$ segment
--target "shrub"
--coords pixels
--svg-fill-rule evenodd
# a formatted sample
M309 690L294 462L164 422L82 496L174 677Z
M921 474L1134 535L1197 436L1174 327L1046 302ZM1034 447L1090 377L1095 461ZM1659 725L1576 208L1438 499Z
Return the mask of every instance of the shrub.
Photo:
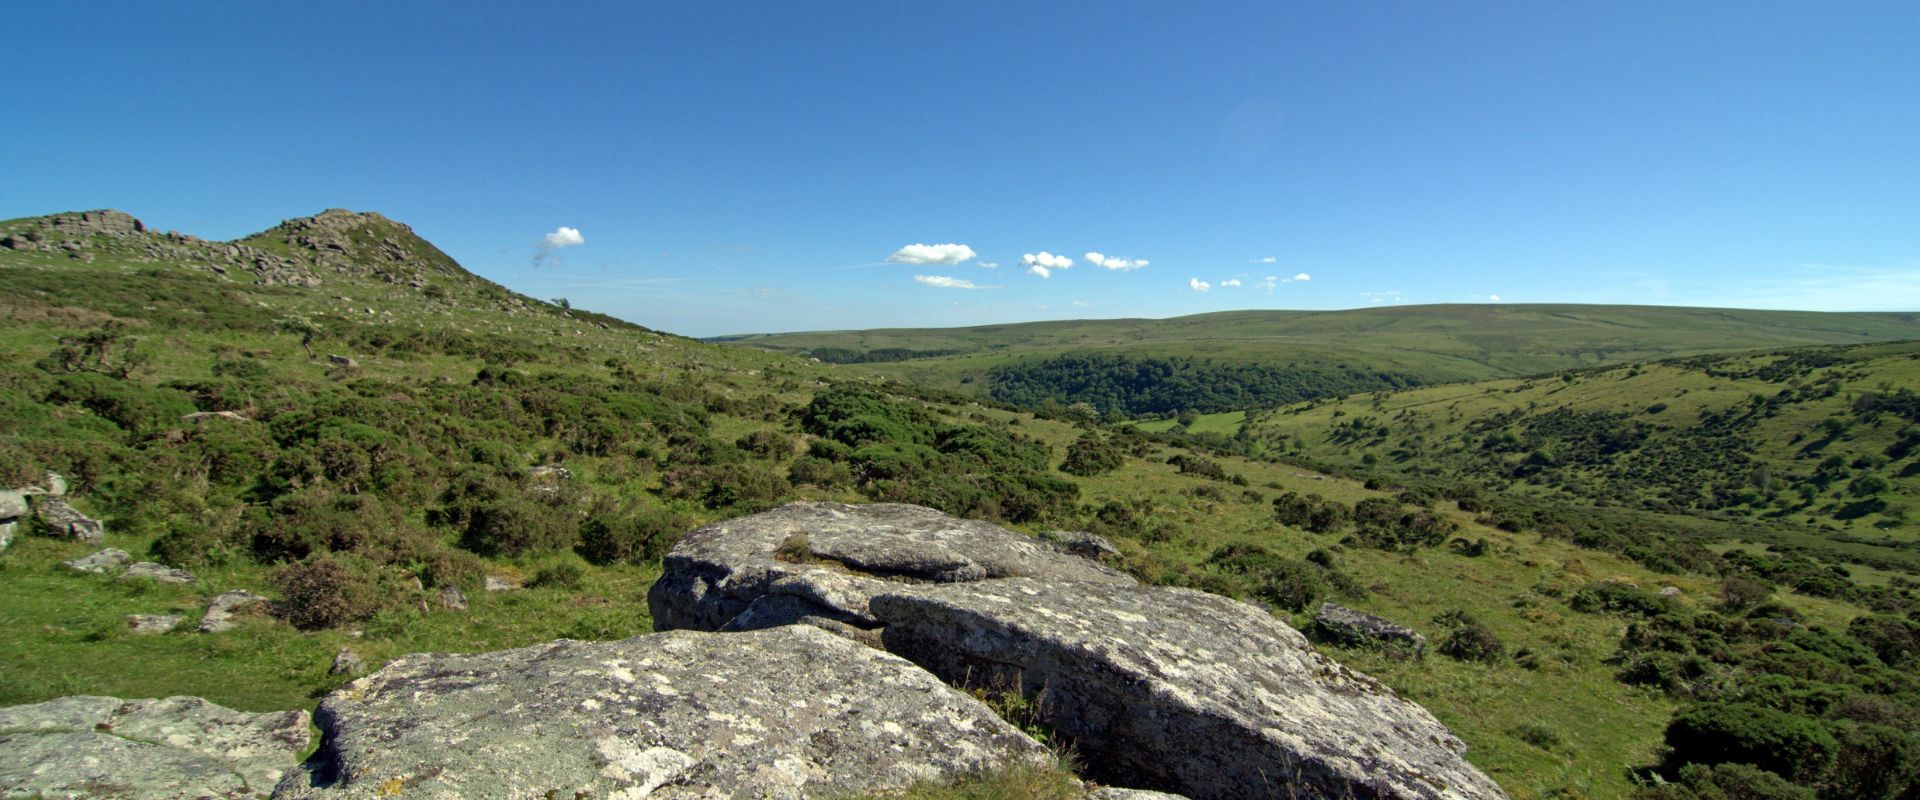
M466 521L461 537L462 547L482 555L516 557L528 554L571 549L579 543L579 531L577 523L562 511L520 497L504 496L474 504L463 510Z
M1693 764L1679 769L1677 782L1662 784L1641 790L1635 796L1636 800L1815 800L1816 794L1813 789L1792 783L1772 773L1743 764L1728 763L1715 765Z
M1227 593L1237 596L1250 596L1285 610L1297 612L1316 605L1327 592L1326 584L1319 568L1305 561L1283 557L1256 545L1230 545L1216 550L1204 564L1213 571L1236 579L1227 583L1235 590Z
M795 459L788 469L788 480L795 485L811 485L826 489L835 489L851 485L854 480L853 472L847 464L811 455L804 455Z
M1649 617L1655 617L1672 610L1672 602L1659 594L1611 580L1589 584L1574 593L1568 604L1575 610L1585 613L1616 613Z
M577 589L584 583L587 572L586 565L576 556L569 554L549 560L538 567L529 583L529 587L544 588Z
M1671 765L1740 763L1750 764L1803 784L1817 782L1832 769L1839 743L1815 720L1747 702L1724 703L1699 703L1684 709L1670 722L1665 735Z
M1501 663L1508 657L1504 645L1492 631L1466 612L1457 610L1444 613L1436 617L1434 622L1447 630L1436 649L1441 653L1457 660L1493 664Z
M1091 431L1082 435L1067 448L1066 457L1060 469L1072 475L1089 476L1103 474L1117 469L1124 464L1125 457L1120 447L1108 439Z
M383 575L376 564L349 554L320 554L298 563L283 566L273 572L271 580L283 597L276 607L277 614L296 627L305 630L318 630L370 618L387 602L398 595L397 586Z
M762 429L745 435L736 440L735 444L740 450L759 458L778 460L783 460L793 455L793 438L778 431Z
M598 510L591 514L581 528L581 541L575 551L594 564L632 563L646 563L662 558L685 531L694 524L690 515L663 508L648 506L635 508L611 508Z

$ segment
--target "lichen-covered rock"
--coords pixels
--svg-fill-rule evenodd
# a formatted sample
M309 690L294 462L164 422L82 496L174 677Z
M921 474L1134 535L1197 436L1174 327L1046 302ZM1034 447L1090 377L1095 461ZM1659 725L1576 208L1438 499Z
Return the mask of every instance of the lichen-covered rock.
M896 788L1046 757L1042 748L971 698L902 659L805 626L791 626L747 633L720 634L679 631L599 643L566 641L479 655L421 654L406 656L328 696L316 717L326 737L315 759L282 781L274 795L279 800L403 796L427 798L783 798L847 796Z
M1133 579L1093 561L1060 552L1042 541L983 522L956 518L928 508L902 504L853 505L815 502L790 504L766 512L709 525L684 535L665 559L664 574L649 591L648 602L657 629L717 630L726 626L763 596L780 595L811 603L806 615L871 628L879 623L867 610L868 598L904 584L968 582L1010 577L1131 586ZM805 553L784 552L802 546Z
M309 715L303 711L260 713L239 712L192 697L124 701L117 698L80 696L0 709L0 797L113 798L140 800L264 797L310 744Z
M131 559L130 554L117 548L106 548L90 555L62 562L65 566L76 571L100 574L107 574L127 564Z
M148 634L161 634L169 632L178 626L183 617L173 615L133 614L125 618L129 628L133 633Z
M104 527L102 522L88 517L58 497L51 495L41 495L34 502L36 514L48 531L54 535L91 543L98 543L104 539Z
M349 647L343 646L337 652L331 663L329 673L335 675L357 675L364 671L366 667L364 660Z
M523 587L518 580L500 576L488 575L483 578L483 589L487 592L499 592L519 590Z
M1426 640L1424 636L1413 630L1385 619L1327 602L1317 612L1313 622L1313 632L1316 640L1350 647L1370 647L1417 658L1424 655Z
M244 590L233 590L218 595L210 603L198 626L198 630L203 633L215 633L228 631L238 626L240 621L248 612L264 610L268 601L266 597Z
M1132 789L1108 787L1102 787L1090 791L1087 795L1088 800L1187 800L1184 796L1149 790Z
M1075 741L1091 777L1111 784L1156 789L1209 798L1328 797L1389 798L1502 798L1499 787L1464 760L1465 745L1425 710L1396 696L1388 687L1317 654L1300 634L1257 607L1193 590L1008 579L958 586L898 587L869 601L887 647L951 681L1034 692L1041 720Z
M1040 534L1041 538L1062 552L1090 559L1097 560L1120 555L1119 549L1104 537L1085 531L1046 530Z
M150 580L161 583L178 584L189 584L195 582L195 577L189 572L154 562L140 562L132 564L117 580L121 581L136 580Z

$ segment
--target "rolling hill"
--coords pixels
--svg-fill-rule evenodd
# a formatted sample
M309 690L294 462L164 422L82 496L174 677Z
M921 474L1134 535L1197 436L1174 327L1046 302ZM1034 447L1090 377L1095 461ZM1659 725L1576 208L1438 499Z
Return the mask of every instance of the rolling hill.
M1322 381L1330 391L1295 395L1260 393L1264 399L1282 402L1364 389L1530 375L1565 369L1627 363L1695 354L1822 344L1848 344L1920 338L1920 313L1833 313L1666 307L1508 304L1399 306L1337 311L1234 311L1157 320L1133 319L1048 322L941 329L887 329L718 337L716 341L855 364L878 375L1032 405L1032 384L1051 385L1053 399L1063 403L1082 401L1073 382L1044 375L1051 360L1067 357L1125 360L1127 368L1150 359L1207 369L1216 366L1247 367L1320 376L1360 375L1377 385L1363 386L1344 380ZM1208 376L1219 383L1238 383L1242 377ZM1193 411L1225 410L1205 401Z

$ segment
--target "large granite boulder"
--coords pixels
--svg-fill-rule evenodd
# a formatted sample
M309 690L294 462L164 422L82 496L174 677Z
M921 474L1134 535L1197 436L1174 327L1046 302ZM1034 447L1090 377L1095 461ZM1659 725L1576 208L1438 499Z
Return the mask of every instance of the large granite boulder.
M727 634L679 631L599 643L566 641L479 655L419 654L406 656L326 697L315 718L325 733L322 748L308 764L282 781L274 798L370 798L395 796L434 798L561 798L832 797L877 792L1047 757L1043 749L980 703L900 658L803 625Z
M1315 652L1302 635L1257 607L1198 591L1154 587L1009 579L954 586L899 586L868 601L887 648L953 682L1032 694L1042 722L1075 741L1090 777L1116 785L1156 789L1207 798L1327 797L1332 798L1504 798L1500 788L1464 759L1465 745L1424 709L1401 699L1390 689Z
M648 593L649 606L657 629L719 630L745 614L755 627L825 619L867 629L879 624L867 608L868 598L904 585L920 583L960 583L1012 577L1091 584L1133 585L1131 577L1090 560L1063 553L1045 542L984 522L955 518L929 508L902 504L849 505L836 503L808 502L789 504L767 512L716 523L685 534L665 559L664 573ZM729 629L746 629L745 620ZM771 608L751 609L758 602Z
M310 744L309 715L304 711L242 713L193 697L127 701L109 697L73 696L31 705L0 708L0 797L119 798L126 800L156 800L264 797Z

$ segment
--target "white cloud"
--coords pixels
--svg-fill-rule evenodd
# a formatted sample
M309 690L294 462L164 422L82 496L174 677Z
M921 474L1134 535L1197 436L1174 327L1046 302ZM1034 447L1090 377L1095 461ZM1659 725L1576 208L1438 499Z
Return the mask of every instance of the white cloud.
M931 264L954 265L974 258L976 253L969 245L952 243L942 244L920 244L916 243L902 247L887 258L887 262L915 265L926 265Z
M989 269L998 269L1001 265L997 262L985 261L981 261L976 265L982 268Z
M1046 267L1036 263L1028 265L1026 270L1027 274L1034 275L1044 279L1049 278L1051 274L1051 270Z
M1370 303L1377 304L1388 304L1399 303L1401 299L1401 292L1397 290L1374 292L1363 292L1359 294L1362 297L1368 298Z
M992 289L1000 287L994 286L984 286L975 284L969 280L947 276L929 275L915 275L914 280L924 285L940 288L963 289Z
M1277 277L1269 275L1262 280L1254 284L1255 288L1263 289L1269 294L1273 293L1278 284Z
M1303 273L1298 273L1288 279L1288 282L1307 282L1312 280L1311 276L1307 273L1301 272Z
M1088 307L1092 306L1092 303L1080 300L1071 300L1071 305L1075 307Z
M1192 290L1198 292L1208 292L1211 288L1211 284L1205 281L1202 281L1197 278L1190 278L1189 285Z
M1253 259L1248 263L1272 264L1277 262L1277 258L1272 256L1255 259Z
M533 260L534 265L538 266L557 251L563 248L584 244L584 238L578 229L565 226L561 226L552 232L545 234L537 247Z
M1219 285L1222 287L1230 287L1237 288L1241 287L1242 283L1238 278L1233 278L1220 281Z
M1502 301L1501 297L1497 294L1490 294L1488 298L1490 302L1498 303Z
M1113 271L1129 271L1149 266L1149 261L1142 259L1135 260L1106 256L1098 252L1088 252L1084 254L1086 261L1094 265Z
M1032 267L1039 267L1045 270L1066 269L1072 266L1074 262L1071 258L1043 251L1037 254L1023 254L1020 264L1029 268L1029 272L1033 272ZM1041 277L1047 277L1043 273Z

